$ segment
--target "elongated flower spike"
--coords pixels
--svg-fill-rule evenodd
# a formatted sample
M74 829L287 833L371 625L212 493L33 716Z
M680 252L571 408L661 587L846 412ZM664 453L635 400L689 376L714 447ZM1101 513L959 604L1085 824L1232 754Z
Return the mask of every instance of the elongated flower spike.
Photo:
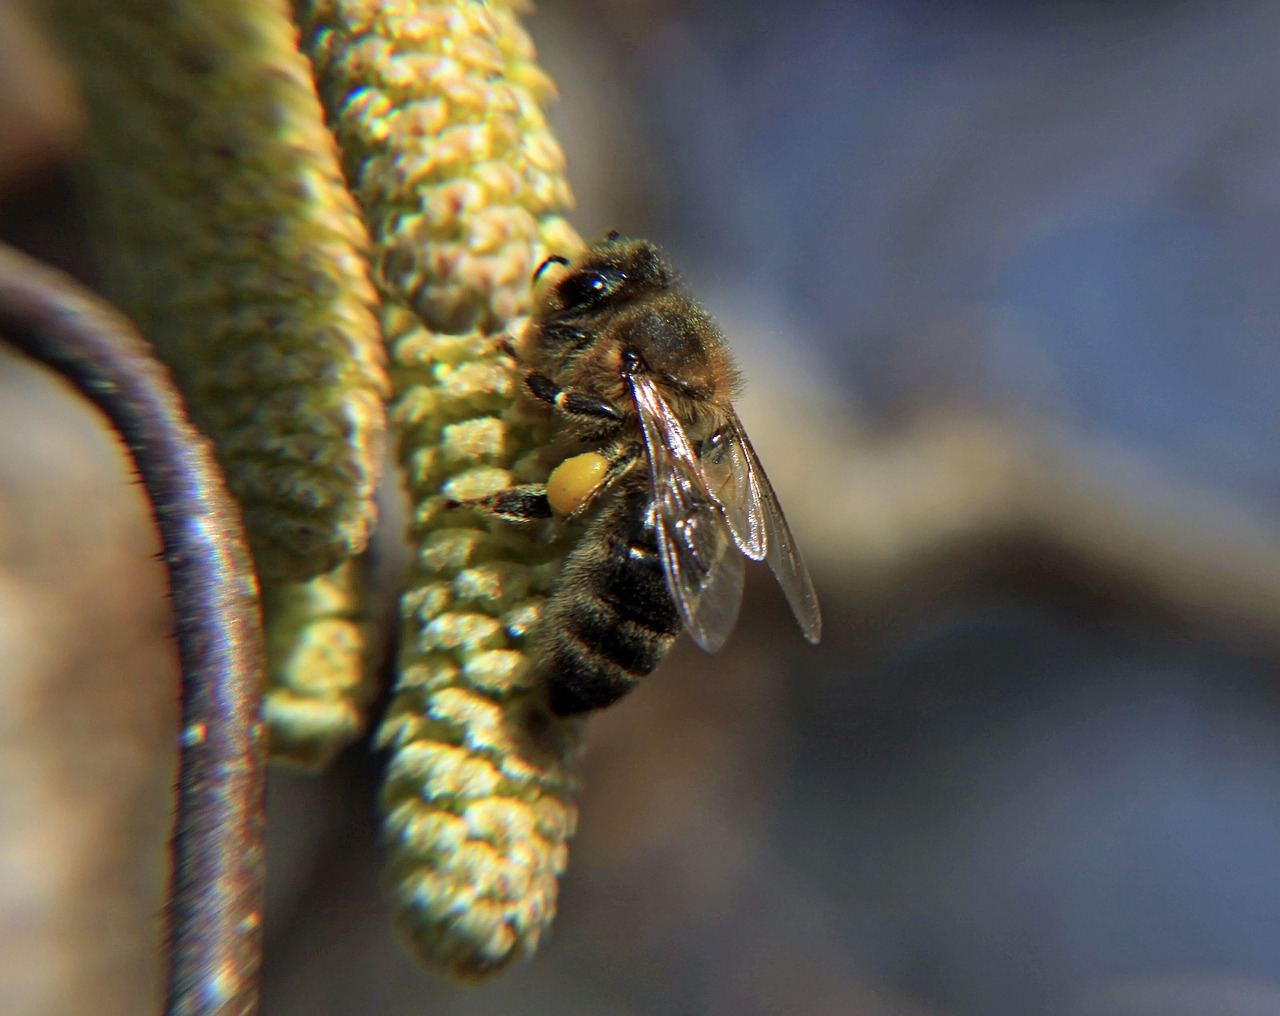
M406 937L422 961L466 977L481 977L532 951L554 913L557 885L576 820L574 757L580 728L548 715L533 679L527 636L565 552L514 532L493 533L479 516L443 510L444 499L478 496L537 473L546 434L512 408L517 388L512 364L493 337L515 328L530 308L532 272L549 253L574 253L582 243L561 216L570 203L560 149L550 134L541 107L554 94L510 3L337 0L304 0L297 7L303 37L355 197L370 227L393 385L390 420L410 498L413 565L402 602L403 635L395 694L378 736L392 753L384 795L389 884Z

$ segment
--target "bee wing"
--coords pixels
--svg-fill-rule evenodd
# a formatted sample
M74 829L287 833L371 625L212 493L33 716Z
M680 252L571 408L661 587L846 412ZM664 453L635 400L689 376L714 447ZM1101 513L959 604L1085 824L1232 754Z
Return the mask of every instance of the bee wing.
M704 478L684 429L653 383L643 376L633 376L630 381L646 444L655 499L658 541L668 588L685 625L694 641L707 652L719 651L736 622L742 595L744 564L718 501L706 490Z
M757 470L753 469L746 439L735 418L704 441L700 450L699 463L708 490L722 508L735 543L744 555L754 561L764 560L767 550L767 533L765 503Z
M821 616L816 594L807 570L769 480L735 412L731 407L726 425L704 443L704 469L709 469L709 482L713 494L722 505L735 541L744 554L756 560L763 558L772 570L805 637L811 644L818 644L821 634ZM761 553L752 553L759 546Z

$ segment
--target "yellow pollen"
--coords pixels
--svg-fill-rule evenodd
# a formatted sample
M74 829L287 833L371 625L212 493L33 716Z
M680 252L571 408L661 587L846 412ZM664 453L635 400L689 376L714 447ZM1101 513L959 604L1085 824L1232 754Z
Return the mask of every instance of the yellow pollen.
M608 470L608 461L598 453L590 452L569 458L560 464L551 474L547 483L547 497L553 511L561 517L568 516L583 506L599 488Z

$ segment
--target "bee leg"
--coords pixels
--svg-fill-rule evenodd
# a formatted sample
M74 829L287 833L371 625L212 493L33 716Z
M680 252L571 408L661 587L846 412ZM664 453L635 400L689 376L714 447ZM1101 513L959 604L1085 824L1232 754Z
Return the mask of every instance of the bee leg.
M546 486L542 484L529 484L505 488L485 497L460 501L445 501L446 509L472 508L506 522L525 523L551 518L553 514L546 492Z
M643 453L643 446L636 442L628 442L616 444L604 455L609 463L608 469L599 489L602 492L612 484L635 464Z
M569 419L599 427L602 423L606 424L617 423L622 420L622 415L612 403L599 397L560 386L544 374L533 372L526 375L524 380L526 387L535 398L547 403Z

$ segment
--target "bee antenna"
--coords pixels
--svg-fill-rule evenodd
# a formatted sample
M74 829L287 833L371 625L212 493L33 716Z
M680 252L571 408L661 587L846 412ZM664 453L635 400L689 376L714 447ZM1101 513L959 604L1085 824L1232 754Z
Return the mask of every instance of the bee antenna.
M544 260L535 271L532 277L532 281L536 282L549 265L556 264L566 266L570 263L568 258L558 255L551 255Z

